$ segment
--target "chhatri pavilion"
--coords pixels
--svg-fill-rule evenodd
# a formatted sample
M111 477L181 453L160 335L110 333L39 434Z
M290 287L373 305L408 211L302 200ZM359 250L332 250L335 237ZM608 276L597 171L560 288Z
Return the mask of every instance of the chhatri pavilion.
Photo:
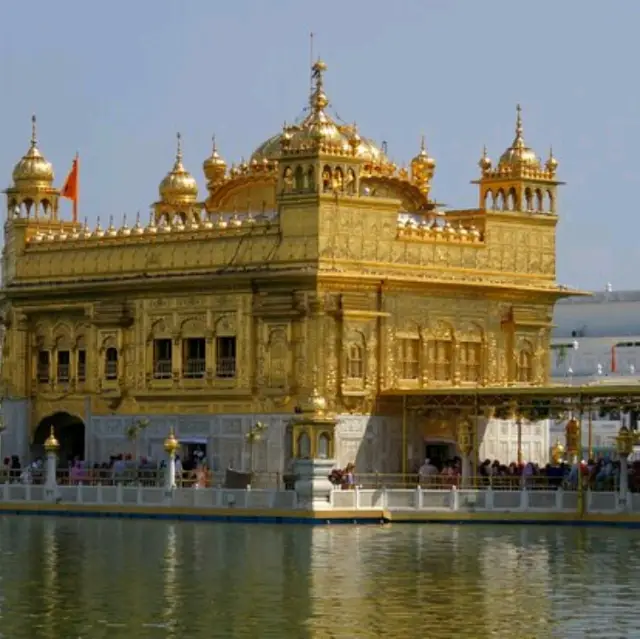
M61 217L53 169L40 150L35 127L28 151L15 166L7 197L3 263L2 318L4 329L2 373L3 454L37 455L53 424L63 453L99 463L135 444L137 454L160 458L163 440L173 425L182 444L199 444L214 468L254 466L256 470L280 472L296 457L335 458L339 464L355 461L358 472L401 472L425 457L449 457L465 447L459 426L466 418L459 410L405 410L406 397L450 390L469 397L487 389L523 389L548 385L550 332L555 301L578 292L556 284L557 162L551 153L544 163L525 142L520 107L513 140L494 165L485 151L479 162L477 208L441 211L431 193L436 164L423 143L407 168L396 166L379 145L333 114L325 88L325 63L313 64L313 87L303 116L259 145L246 163L228 165L216 144L201 166L207 190L202 194L178 139L175 162L161 182L150 218L91 226ZM517 456L546 462L549 447L547 422L525 420L516 433L509 415L476 414L478 431L472 439L480 456L510 461ZM258 421L266 426L263 437L249 447L246 436Z

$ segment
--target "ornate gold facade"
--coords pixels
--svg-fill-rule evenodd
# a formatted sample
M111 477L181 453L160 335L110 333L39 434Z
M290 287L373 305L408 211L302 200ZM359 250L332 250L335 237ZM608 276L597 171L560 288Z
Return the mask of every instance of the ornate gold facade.
M38 149L35 132L28 152L16 167L7 196L8 215L3 256L5 337L2 373L6 397L30 399L32 430L48 414L61 410L81 415L88 397L92 414L217 413L290 413L316 389L332 413L373 412L379 392L401 388L464 387L543 384L548 380L548 352L553 303L570 292L555 283L557 162L552 155L544 166L525 144L519 108L515 139L494 169L485 154L480 161L479 208L440 212L430 193L436 165L423 144L408 169L396 167L376 144L330 115L324 87L325 65L319 61L313 66L314 86L305 117L258 147L247 164L227 166L215 144L203 167L207 183L207 197L200 201L196 179L186 170L180 139L174 166L162 182L149 221L90 226L60 219L52 169Z

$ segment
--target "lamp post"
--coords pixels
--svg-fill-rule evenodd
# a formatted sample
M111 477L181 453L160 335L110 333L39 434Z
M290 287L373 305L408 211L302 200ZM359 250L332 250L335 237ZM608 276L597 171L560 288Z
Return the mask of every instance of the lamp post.
M45 493L47 501L56 501L57 497L57 454L60 447L59 443L55 436L54 427L51 425L49 437L45 440L44 447L46 454L46 466L45 489Z
M633 450L634 436L624 424L619 430L616 440L616 447L620 461L620 476L619 491L620 501L626 505L628 490L628 457Z
M250 462L250 473L253 474L254 460L254 444L261 439L262 435L266 430L266 425L261 422L257 422L250 430L246 435L246 440L249 446Z
M163 444L164 449L168 456L167 475L165 479L165 489L168 491L172 491L176 486L176 452L179 446L179 443L175 436L173 426L172 426L168 435Z
M0 416L0 463L2 463L2 437L3 433L6 429L6 425L5 425L3 416L1 414Z

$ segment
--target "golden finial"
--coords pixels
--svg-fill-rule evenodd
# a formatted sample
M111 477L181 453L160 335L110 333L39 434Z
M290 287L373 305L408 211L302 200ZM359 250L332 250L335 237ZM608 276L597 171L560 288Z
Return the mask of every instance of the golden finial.
M164 449L169 455L173 456L179 447L179 443L175 436L174 429L173 425L170 428L169 434L165 440L163 445Z
M329 102L327 97L324 92L324 84L323 73L327 70L327 66L320 58L312 65L312 76L313 84L310 99L310 106L313 113L318 114L327 106Z
M523 134L522 113L522 109L520 104L517 104L516 109L517 115L516 119L515 140L517 142L519 141L524 146Z
M58 441L55 436L54 426L50 426L50 433L44 444L45 451L48 453L54 453L58 450L60 446Z
M182 161L182 152L181 139L181 135L179 131L176 135L177 141L176 162L177 163L181 163Z
M33 114L31 119L32 123L31 146L31 148L35 148L37 145L37 119L35 114Z
M554 148L550 147L548 159L545 166L550 173L555 173L558 166L558 162L553 153L553 149Z
M478 163L479 167L483 173L487 171L491 168L492 164L492 160L488 157L487 148L485 144L483 147L483 152L481 158Z
M421 136L420 149L418 154L412 161L412 167L424 167L428 169L432 169L435 168L435 160L428 155L427 151L426 142L426 138L424 134Z

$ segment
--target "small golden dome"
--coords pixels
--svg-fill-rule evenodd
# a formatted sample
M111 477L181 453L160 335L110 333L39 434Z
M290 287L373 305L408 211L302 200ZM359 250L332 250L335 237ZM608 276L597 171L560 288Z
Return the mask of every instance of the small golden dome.
M164 441L163 446L165 451L169 454L174 454L179 447L179 442L176 438L174 432L174 428L171 426L169 434Z
M435 159L428 155L426 148L425 136L423 135L421 139L421 146L418 155L413 158L412 163L411 161L412 166L423 166L429 169L435 168L436 164Z
M58 440L56 439L53 425L50 428L50 435L46 440L44 444L45 451L48 453L55 452L59 449L60 446Z
M509 169L518 167L525 167L538 170L540 169L540 160L532 149L526 146L523 135L523 129L521 112L522 112L521 106L517 104L517 113L515 137L510 147L501 155L498 165L498 169Z
M227 164L226 163L217 150L216 139L214 134L213 139L212 153L203 163L203 171L208 181L216 181L225 176Z
M15 186L26 185L24 184L49 187L53 184L54 174L52 166L42 155L37 147L36 115L32 117L32 133L30 147L27 152L15 166L12 175Z
M198 194L198 190L197 183L193 176L185 169L182 163L181 136L178 132L177 137L177 148L176 159L173 168L161 182L159 188L161 200L165 202L188 203L195 202Z
M486 144L483 149L483 154L481 158L478 163L479 167L483 173L491 169L492 165L492 160L488 157Z
M555 173L557 169L558 165L558 161L553 154L553 150L554 149L550 148L549 156L546 162L545 166L547 170L551 173Z

